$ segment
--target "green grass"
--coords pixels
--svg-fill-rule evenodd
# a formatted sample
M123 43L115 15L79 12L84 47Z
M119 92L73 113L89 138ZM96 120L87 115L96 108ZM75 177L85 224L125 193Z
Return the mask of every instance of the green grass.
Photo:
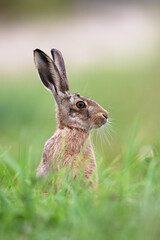
M99 185L96 191L87 185L79 181L73 181L67 169L52 175L45 179L37 179L35 175L37 165L39 164L44 143L52 134L56 126L53 101L51 96L43 87L35 72L31 72L13 75L1 74L0 100L0 227L0 239L44 239L76 239L143 240L157 240L160 236L160 144L159 122L160 114L158 103L160 99L159 90L159 71L154 65L143 70L137 69L120 70L120 68L106 69L101 67L91 70L70 73L71 92L79 92L83 95L91 97L100 103L104 108L109 109L109 113L113 120L112 127L114 131L112 137L108 136L110 144L105 140L104 129L93 136L98 166L99 180ZM58 192L54 193L55 180L58 176L61 181L61 187Z

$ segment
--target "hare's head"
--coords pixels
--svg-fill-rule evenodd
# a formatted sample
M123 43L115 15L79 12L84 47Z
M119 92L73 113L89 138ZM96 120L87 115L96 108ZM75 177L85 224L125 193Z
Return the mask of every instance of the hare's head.
M76 128L83 129L87 131L93 128L97 128L107 123L108 115L107 111L101 107L98 103L86 97L81 96L79 93L73 94L69 93L69 87L65 67L64 61L62 55L58 50L54 49L51 50L51 55L52 53L53 60L43 52L37 48L34 52L34 58L36 66L38 70L39 75L43 83L48 90L50 90L54 97L57 105L57 116L59 128L64 128L65 126L71 128Z

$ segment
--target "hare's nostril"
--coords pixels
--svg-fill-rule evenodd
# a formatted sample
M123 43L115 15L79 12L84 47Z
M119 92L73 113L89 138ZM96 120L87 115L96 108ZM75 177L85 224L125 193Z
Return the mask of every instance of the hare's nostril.
M107 114L103 114L103 117L107 119L108 117L108 115Z

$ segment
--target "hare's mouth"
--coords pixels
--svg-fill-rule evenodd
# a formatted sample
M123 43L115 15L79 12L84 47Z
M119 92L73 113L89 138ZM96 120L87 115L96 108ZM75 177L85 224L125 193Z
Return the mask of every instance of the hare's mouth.
M108 115L104 113L102 114L98 114L95 116L94 116L92 128L98 128L106 124L107 124L108 120Z
M108 120L108 118L105 118L104 116L104 118L100 126L100 127L106 124L107 124Z

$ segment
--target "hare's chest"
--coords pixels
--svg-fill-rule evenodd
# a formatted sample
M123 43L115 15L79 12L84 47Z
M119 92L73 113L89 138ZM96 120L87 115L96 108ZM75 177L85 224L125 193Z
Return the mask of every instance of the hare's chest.
M46 143L44 147L43 158L42 160L43 164L42 164L49 172L49 169L53 169L58 170L62 168L64 166L68 166L77 173L81 171L83 171L85 178L89 178L95 170L96 168L96 162L94 153L91 142L88 137L87 135L78 135L78 137L74 131L73 131L69 133L65 131L60 131L62 132L57 131L54 136L49 139Z

